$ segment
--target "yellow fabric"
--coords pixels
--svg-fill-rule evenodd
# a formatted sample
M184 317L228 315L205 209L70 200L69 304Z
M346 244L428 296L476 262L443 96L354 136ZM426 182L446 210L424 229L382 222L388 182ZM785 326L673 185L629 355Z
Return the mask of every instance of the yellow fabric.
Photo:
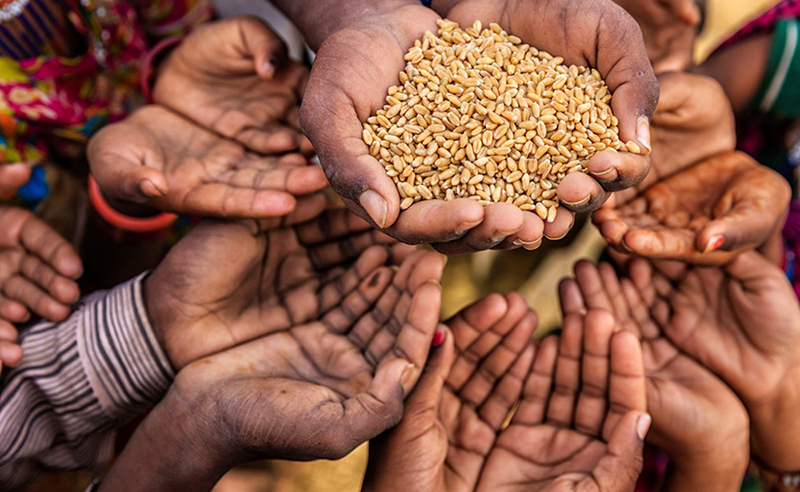
M707 0L705 28L696 42L695 51L695 60L698 64L703 62L713 51L717 47L746 24L771 7L777 4L779 0Z

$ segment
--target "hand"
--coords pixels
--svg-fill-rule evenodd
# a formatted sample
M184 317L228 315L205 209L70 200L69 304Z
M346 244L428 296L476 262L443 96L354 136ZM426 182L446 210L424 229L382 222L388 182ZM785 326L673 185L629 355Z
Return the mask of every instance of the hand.
M13 366L22 359L22 350L16 343L18 333L13 323L23 323L30 319L31 312L56 322L64 320L71 312L70 305L78 300L80 294L76 279L82 274L82 263L72 245L31 212L17 207L1 206L0 211L0 369L3 364Z
M620 328L635 334L642 342L644 367L647 378L647 394L648 410L654 421L648 439L668 454L672 470L669 490L738 490L749 462L749 420L746 410L732 390L713 373L680 350L663 333L660 327L652 318L647 304L629 278L619 278L611 265L604 263L597 266L586 260L575 265L575 279L563 280L560 290L565 315L585 313L589 309L599 309L612 312Z
M253 151L266 154L276 154L294 151L310 154L314 151L299 129L299 108L308 73L305 67L289 60L283 41L260 20L252 17L238 17L205 24L194 30L161 64L153 92L154 101L183 115L205 128L238 142Z
M519 397L534 354L534 346L529 342L537 323L536 316L517 293L504 296L494 294L466 308L448 322L443 343L432 355L417 387L406 402L403 419L398 426L370 442L370 457L363 490L387 492L395 490L413 490L421 492L475 490L484 461L512 407Z
M633 201L616 209L603 209L594 214L593 219L610 245L622 251L652 259L672 259L701 264L721 264L731 261L735 255L745 250L761 247L780 235L791 198L791 188L781 176L742 153L731 152L704 161L654 185Z
M12 194L27 183L30 178L31 169L27 164L21 163L0 163L0 195Z
M306 158L298 154L279 156L260 156L246 151L241 145L218 136L159 106L147 106L135 112L122 122L105 127L90 142L87 152L93 175L105 194L114 198L147 205L169 212L225 217L260 218L286 215L296 207L296 196L312 193L326 187L326 181L321 169L307 164Z
M800 305L783 272L756 252L742 254L726 268L706 268L667 264L659 265L659 272L644 260L635 260L630 267L632 284L639 293L652 318L674 345L714 372L738 394L748 411L751 423L751 445L761 461L778 470L792 470L800 466L800 453L796 445L800 438L800 425L796 413L800 400Z
M686 71L693 65L694 43L702 17L702 13L699 6L695 0L613 0L628 11L637 22L642 30L649 57L657 73Z
M207 491L230 467L255 459L273 458L300 460L341 458L360 444L398 423L402 414L404 397L412 391L424 366L438 323L441 295L439 282L444 264L437 254L417 251L409 255L396 271L387 266L379 266L349 289L329 292L327 311L316 320L305 322L292 320L280 330L194 363L181 370L168 394L140 428L105 481L102 490L173 490L177 487ZM149 462L154 465L146 477L130 482Z
M463 25L471 25L478 18L485 25L495 22L530 45L564 58L565 63L594 67L601 73L613 93L612 108L619 121L620 137L623 142L636 141L644 149L651 149L649 122L658 101L658 84L647 56L640 30L636 23L625 11L610 0L550 1L496 0L444 0L437 9L443 15ZM621 152L603 151L594 156L588 163L589 174L575 173L567 176L558 187L558 195L564 207L579 212L596 210L606 199L609 191L617 191L629 188L642 181L648 173L649 163L647 156ZM571 227L571 221L564 220L564 224Z
M477 491L590 491L619 492L633 490L642 466L643 440L651 420L644 412L646 406L644 372L640 345L634 336L625 332L615 334L614 318L607 312L593 311L584 316L575 313L565 320L560 342L554 337L546 338L540 346L530 374L526 382L522 400L509 426L501 432L493 449L487 459Z
M491 205L485 208L473 200L463 199L453 201L429 200L418 203L400 213L400 197L394 184L378 161L372 157L362 139L363 122L383 106L388 88L397 84L398 74L405 66L404 57L409 47L428 30L436 32L439 16L416 1L399 1L370 2L359 18L341 27L322 44L311 75L302 108L303 127L313 143L332 186L355 212L392 236L404 242L414 244L428 242L447 255L496 248L527 247L532 250L540 246L543 234L553 238L561 237L569 231L573 218L565 209L553 224L546 226L538 216L507 203Z
M330 310L341 294L353 291L369 273L389 261L393 242L345 209L331 209L320 214L321 203L306 204L281 226L255 221L202 223L174 247L160 265L145 282L145 301L156 334L174 366L179 369L191 362L261 336L313 320ZM394 248L396 259L402 259L413 247Z

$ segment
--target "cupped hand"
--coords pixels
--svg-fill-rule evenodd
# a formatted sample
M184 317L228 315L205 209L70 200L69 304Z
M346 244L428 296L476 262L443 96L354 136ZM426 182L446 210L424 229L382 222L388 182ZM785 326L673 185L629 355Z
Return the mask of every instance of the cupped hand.
M431 243L439 250L448 254L464 253L496 248L528 247L533 250L540 245L544 233L553 238L563 237L572 225L572 216L565 211L546 229L543 221L536 215L506 203L491 205L485 208L472 199L461 199L453 201L428 200L417 203L400 214L400 198L396 186L362 140L363 122L384 106L387 90L398 83L398 74L405 66L404 56L413 43L427 31L436 32L438 16L431 10L413 2L386 2L380 8L370 9L358 20L343 27L329 37L319 49L302 106L303 128L313 143L332 186L355 212L392 236L406 243Z
M210 130L240 143L256 153L273 154L294 151L309 154L314 151L299 129L299 108L309 71L301 65L288 59L286 45L263 21L253 17L237 17L204 24L196 29L171 52L160 66L153 91L154 102L166 106Z
M416 389L406 403L403 419L398 426L370 442L370 458L363 490L372 491L414 490L422 492L474 490L486 457L511 409L520 396L523 382L533 360L534 348L530 340L537 323L536 316L518 294L500 295L494 294L468 307L447 322L443 345L434 351Z
M632 201L616 208L605 208L595 213L593 220L609 244L621 251L652 259L672 259L702 264L724 264L742 251L762 247L780 235L791 195L790 187L781 176L741 152L730 152L706 160L653 185Z
M17 207L3 206L0 210L0 365L15 365L21 360L22 351L15 343L18 335L13 323L22 323L30 319L32 313L56 322L65 319L71 311L71 304L78 300L80 293L76 280L82 272L82 262L71 244L31 212Z
M328 185L321 170L309 164L304 156L297 154L263 156L247 151L242 145L221 137L160 106L147 106L137 111L121 122L104 128L91 140L87 151L92 173L104 194L112 198L148 205L164 211L211 216L250 218L261 218L287 215L297 204L296 196L313 193Z
M688 70L693 64L694 44L702 17L702 13L696 0L613 0L631 14L641 28L649 57L657 73Z
M761 461L776 469L793 469L800 461L800 456L796 444L800 438L800 424L795 415L800 396L800 306L783 272L758 253L750 252L741 255L725 268L688 267L684 265L660 264L657 271L645 260L635 260L630 267L630 278L654 321L675 346L714 372L738 394L748 411L751 423L751 445Z
M145 282L145 298L155 331L175 367L179 369L192 361L267 334L316 319L328 311L343 296L355 291L369 273L380 266L403 258L413 248L393 246L394 242L345 209L330 209L320 213L325 201L320 197L316 201L306 203L282 224L271 224L267 221L217 222L211 221L200 224L178 243Z
M612 108L615 116L619 119L620 137L623 142L635 141L644 149L650 149L650 118L656 107L659 92L658 83L649 62L640 30L633 18L610 0L551 1L547 2L527 0L462 0L441 14L463 25L471 25L477 19L487 26L491 21L500 24L504 29L532 46L564 58L565 63L597 68L613 93ZM588 163L589 175L574 173L565 177L558 188L558 196L565 207L578 212L590 211L599 207L607 199L607 192L630 188L643 180L648 173L649 161L647 156L623 152L603 151L595 155Z
M509 426L501 432L493 449L487 459L477 490L482 491L628 491L633 489L642 467L643 440L651 420L646 414L645 379L640 345L636 337L626 332L614 333L616 328L613 317L608 312L592 311L585 315L571 314L565 321L560 341L554 337L546 338L540 346L531 371L526 381L522 400Z
M619 327L639 337L642 343L644 367L647 379L647 406L654 423L647 439L667 453L676 473L688 474L687 470L704 470L703 476L711 479L711 483L695 483L694 487L733 490L739 487L749 461L749 421L747 412L738 397L718 376L678 349L652 317L649 306L630 278L619 278L611 265L604 263L597 266L586 260L575 265L575 279L565 279L560 287L563 308L566 315L583 313L591 309L601 309L613 313Z

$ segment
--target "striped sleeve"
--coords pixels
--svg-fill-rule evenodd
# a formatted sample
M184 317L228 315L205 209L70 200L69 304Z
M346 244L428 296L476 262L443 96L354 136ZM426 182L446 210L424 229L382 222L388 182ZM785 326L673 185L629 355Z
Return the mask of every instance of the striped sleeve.
M20 334L25 358L17 368L4 371L0 383L0 490L13 489L48 471L87 468L106 462L111 457L115 427L157 402L167 390L174 376L174 371L154 335L147 316L142 294L143 275L112 290L87 297L66 321L57 324L41 322Z

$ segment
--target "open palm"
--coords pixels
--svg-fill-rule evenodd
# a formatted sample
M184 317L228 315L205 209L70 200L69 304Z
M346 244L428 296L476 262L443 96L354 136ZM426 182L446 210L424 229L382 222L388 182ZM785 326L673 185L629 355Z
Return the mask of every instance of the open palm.
M160 106L147 106L137 111L122 122L106 127L93 138L87 151L93 175L104 193L110 197L148 205L165 211L210 216L250 218L274 217L290 213L297 204L296 196L312 193L325 187L327 183L321 170L308 164L306 158L299 154L264 156L249 152L242 145L219 136Z

